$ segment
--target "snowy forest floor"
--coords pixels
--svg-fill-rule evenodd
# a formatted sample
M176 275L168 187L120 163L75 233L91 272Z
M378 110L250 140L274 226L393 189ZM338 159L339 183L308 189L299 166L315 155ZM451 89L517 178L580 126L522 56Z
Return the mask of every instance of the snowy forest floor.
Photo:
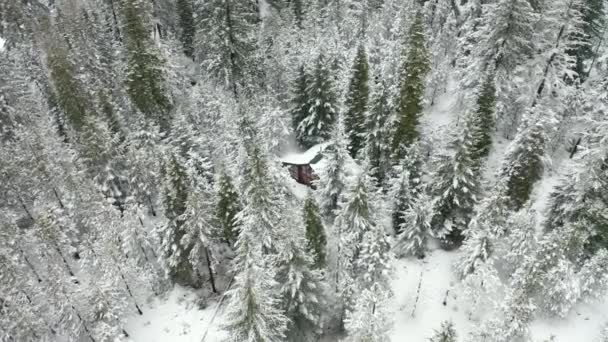
M476 322L469 319L468 299L459 292L458 282L451 273L452 263L459 253L435 250L423 260L405 259L396 261L393 288L395 296L392 307L394 324L391 335L393 342L404 341L422 342L428 340L443 320L450 320L454 323L461 340L475 327ZM126 328L134 342L219 342L225 337L221 329L223 311L221 306L215 319L211 321L217 306L217 300L210 302L208 306L201 310L196 306L198 293L192 290L177 286L162 298L153 298L143 307L143 316L132 316ZM531 328L535 339L541 341L552 335L556 337L556 342L578 342L593 341L602 324L608 320L608 299L603 302L577 305L566 319L536 320L532 323ZM421 276L422 280L417 304L416 299Z

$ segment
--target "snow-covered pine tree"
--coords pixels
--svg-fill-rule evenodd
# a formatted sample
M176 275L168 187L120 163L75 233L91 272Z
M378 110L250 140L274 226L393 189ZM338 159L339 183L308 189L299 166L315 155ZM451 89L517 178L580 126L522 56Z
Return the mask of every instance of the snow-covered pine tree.
M292 232L285 246L280 252L277 257L278 272L277 277L278 281L281 285L281 291L283 299L283 307L286 316L289 320L286 340L297 342L311 342L317 340L322 332L322 324L321 315L325 310L325 285L323 281L323 275L321 270L316 269L313 256L306 247L307 243L302 230ZM301 222L299 219L293 222Z
M340 211L334 223L334 228L332 232L333 237L338 244L336 253L337 263L335 271L337 291L342 301L342 307L343 313L352 309L354 303L352 295L357 289L357 284L359 261L362 255L363 241L367 233L381 228L376 226L374 209L369 207L374 205L370 201L370 197L374 187L370 177L363 173L356 181L346 197L347 200L342 205ZM342 314L341 320L343 323L344 317ZM367 235L371 238L374 235Z
M145 4L140 0L121 0L122 31L126 41L125 46L127 54L126 87L127 93L134 106L148 118L149 122L155 125L163 132L169 129L170 121L170 111L173 106L171 99L165 91L165 77L163 67L164 63L155 48L146 27L147 9Z
M328 146L323 153L323 158L327 161L323 172L319 175L320 179L317 183L319 203L322 215L330 219L327 221L331 222L335 216L346 187L346 164L349 159L346 137L342 126L339 122L333 129L332 138Z
M216 195L218 199L216 205L215 213L217 222L219 227L219 233L226 242L233 245L236 241L238 236L238 228L236 220L236 216L240 210L241 206L239 196L233 183L232 179L224 168L220 173L219 179L216 183Z
M350 241L350 250L346 250L346 245L341 245L340 250L347 252L343 256L351 256L354 264L350 272L355 272L349 277L355 283L350 290L361 295L356 298L347 298L345 327L348 334L347 341L390 341L387 333L392 325L392 320L389 316L388 309L388 303L392 295L390 282L393 271L393 255L390 248L390 242L384 226L378 221L377 206L377 200L373 194L374 188L371 177L363 173L349 203L345 207L345 212L351 224L344 227L342 231L345 235L341 241L345 242Z
M301 122L308 116L309 112L308 89L309 77L303 64L298 69L292 85L291 110L291 119L292 127L296 137L298 145L305 146L304 136L299 134L298 128Z
M426 49L425 25L422 11L419 10L409 30L407 45L404 49L404 58L400 73L400 92L398 100L397 117L397 128L394 134L392 142L393 158L394 162L400 160L405 154L405 148L409 147L419 136L418 126L419 118L422 113L423 107L423 103L425 79L430 67L430 63L427 48Z
M471 152L471 158L474 163L473 167L479 169L483 163L484 159L489 155L492 144L492 136L495 130L495 119L496 93L493 77L489 73L481 86L480 93L477 99L476 105L477 107L475 112L470 119L469 125L471 132L471 139L473 140Z
M372 174L380 185L385 185L386 177L390 170L391 140L391 130L393 115L393 107L389 91L389 81L384 79L384 75L374 75L375 80L370 97L370 103L366 118L366 125L365 154L367 159L370 164Z
M435 333L433 337L428 340L431 342L457 342L457 335L455 330L454 325L451 321L443 321L440 329L435 331Z
M365 148L365 125L366 121L365 116L367 111L369 98L369 87L368 83L369 77L369 68L364 44L360 44L352 67L352 74L346 98L345 108L347 108L344 113L343 120L346 133L349 139L348 149L352 158L358 157L360 151Z
M415 200L409 208L402 212L403 221L400 228L400 233L397 237L398 241L395 247L397 255L409 256L413 256L421 259L425 256L427 240L432 235L431 226L431 210L429 197L421 193Z
M235 270L236 274L233 288L227 292L229 298L225 311L226 322L222 328L229 334L224 341L237 342L277 342L284 341L287 328L288 320L280 306L280 299L276 290L278 284L275 280L275 271L269 256L263 252L263 241L258 237L259 229L256 225L256 219L247 216L246 209L240 217L240 233L236 245L237 258L235 262Z
M168 267L167 273L171 280L181 285L200 287L200 281L198 273L191 265L189 257L192 247L190 244L184 244L184 237L187 233L184 224L183 216L186 211L189 194L189 181L188 176L185 170L185 163L175 152L165 159L163 184L165 215L167 222L157 228L157 232L160 238L162 262Z
M241 94L246 91L251 81L252 73L254 67L252 59L256 48L255 31L258 20L258 14L255 7L246 1L236 0L214 0L205 2L202 10L200 22L196 36L196 42L195 46L200 47L196 52L204 70L213 76L217 82L231 91L234 98L238 99Z
M404 157L399 166L394 168L394 173L398 175L393 181L390 193L394 202L392 210L392 226L395 233L399 235L404 227L405 221L404 213L413 207L419 196L423 193L422 184L422 169L423 163L420 142L417 141L407 149Z
M326 249L327 241L326 234L319 208L311 192L309 193L304 203L303 218L306 230L307 250L313 257L314 261L314 268L323 269L326 265Z
M520 209L529 199L534 184L541 178L544 171L544 155L546 138L545 122L533 122L529 124L525 122L521 125L528 125L520 131L506 153L505 161L500 172L501 181L505 182L505 193L509 198L509 207L515 210ZM528 119L530 120L531 113L527 113Z
M328 140L331 136L338 115L338 111L336 103L336 97L334 87L332 80L330 60L321 52L316 59L314 69L311 74L307 89L308 103L308 112L299 124L297 132L299 141L303 144L303 147L308 148Z
M194 58L194 37L196 32L194 12L193 6L193 2L189 0L176 0L176 6L177 12L179 19L180 33L179 37L183 47L183 51L185 55L191 58Z
M392 326L392 321L387 308L389 301L388 295L379 291L375 291L367 289L363 289L356 301L353 310L349 312L345 322L348 335L345 340L351 342L389 342L390 338L388 333Z
M444 157L435 177L436 181L432 188L431 192L434 197L432 201L432 212L431 225L436 236L440 238L447 248L452 248L461 244L464 238L463 233L467 228L473 212L473 206L477 201L476 194L478 190L478 180L471 154L473 140L467 124L464 129L463 136L458 143L458 149L453 157Z

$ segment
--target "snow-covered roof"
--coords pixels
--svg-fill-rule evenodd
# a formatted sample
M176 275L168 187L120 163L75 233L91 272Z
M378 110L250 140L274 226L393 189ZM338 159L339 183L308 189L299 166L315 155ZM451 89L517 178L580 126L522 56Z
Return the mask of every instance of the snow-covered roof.
M280 159L282 163L294 165L305 165L310 164L315 162L315 160L320 154L329 144L329 142L325 142L314 146L304 152L291 152L285 155Z

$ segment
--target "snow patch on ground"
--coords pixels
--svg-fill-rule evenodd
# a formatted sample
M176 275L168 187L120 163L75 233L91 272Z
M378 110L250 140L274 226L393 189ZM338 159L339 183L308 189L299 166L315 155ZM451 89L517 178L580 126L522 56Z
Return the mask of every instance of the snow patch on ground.
M469 299L457 291L461 288L452 271L453 263L458 257L458 252L449 252L436 250L429 253L424 260L408 259L397 260L395 264L395 276L392 283L394 297L390 309L393 313L393 328L390 333L391 340L395 342L409 341L416 342L423 342L429 339L446 319L453 322L459 337L458 341L466 341L469 333L473 331L478 323L469 319ZM172 291L160 298L156 298L142 308L145 313L141 316L134 316L129 319L126 328L134 342L220 342L227 336L221 329L223 310L224 306L220 307L216 318L212 318L217 308L217 301L212 302L202 310L197 307L198 294L192 290L176 286ZM594 341L599 336L602 326L608 322L608 298L601 302L577 305L565 319L537 319L530 326L535 341L542 341L554 334L557 342Z
M214 301L202 310L198 306L198 294L191 289L175 286L174 289L161 298L155 298L142 308L144 314L134 316L129 319L125 328L134 342L218 342L226 336L220 328L221 320L221 310L212 323L211 320L217 305ZM208 329L209 330L204 341L202 339Z
M1 37L0 38L0 52L4 51L4 47L6 42L6 40Z
M437 250L428 255L424 260L407 259L396 261L396 276L393 283L393 289L395 296L392 309L395 313L394 318L394 326L391 336L392 341L427 341L445 320L452 320L459 336L463 336L470 330L470 323L466 320L465 310L461 310L459 303L458 294L452 291L457 282L451 270L453 261L457 257L457 252L448 252ZM419 296L417 290L420 283L420 291Z

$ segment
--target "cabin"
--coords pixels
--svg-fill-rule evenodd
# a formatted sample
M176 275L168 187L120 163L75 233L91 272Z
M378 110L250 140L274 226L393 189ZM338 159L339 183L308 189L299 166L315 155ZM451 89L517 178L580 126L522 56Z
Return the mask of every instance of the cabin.
M304 152L294 152L284 155L281 159L282 165L288 169L292 178L301 184L314 188L313 181L319 178L314 171L319 169L319 164L323 157L322 151L328 146L328 143L323 143L314 146Z

